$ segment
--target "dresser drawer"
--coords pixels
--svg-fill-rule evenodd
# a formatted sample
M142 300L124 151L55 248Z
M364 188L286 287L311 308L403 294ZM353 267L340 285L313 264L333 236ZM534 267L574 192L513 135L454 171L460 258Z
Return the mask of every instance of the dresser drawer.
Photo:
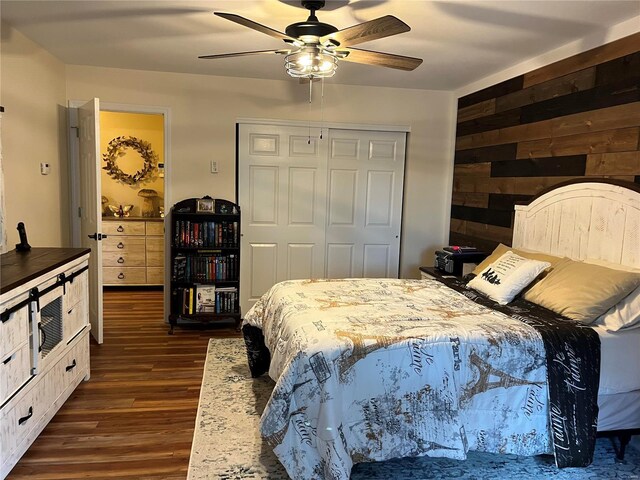
M21 393L10 402L0 414L0 465L4 463L11 454L23 441L36 426L49 409L54 401L56 396L49 376L36 376L26 388L26 393Z
M137 235L141 236L145 235L145 221L102 221L102 227L103 233L109 235Z
M88 318L89 314L88 309L88 296L80 302L69 308L65 309L63 324L63 328L64 338L68 341L72 339L88 322Z
M15 351L9 355L0 357L0 404L2 404L8 397L25 383L31 377L30 368L30 358L29 353L30 351L28 342L25 342Z
M147 283L149 284L160 285L164 284L164 267L147 267L146 271Z
M146 235L151 236L151 235L164 236L164 221L152 222L147 221L146 224Z
M124 267L120 268L116 267L103 267L103 283L106 284L116 285L123 284L121 285L132 284L146 284L146 271L145 267Z
M82 338L77 339L72 348L66 353L62 357L56 364L48 374L51 379L53 391L56 399L61 394L72 384L79 374L85 374L89 368L89 343L86 333Z
M65 285L66 294L65 295L65 308L70 308L78 303L82 298L88 298L88 271L86 271L75 277ZM73 270L65 273L67 276L73 273Z
M0 321L0 358L5 359L8 354L12 352L22 343L28 340L28 329L29 325L28 316L28 304L16 311L11 313L4 317L5 321ZM0 311L4 311L11 307L3 306ZM14 304L19 302L13 302Z
M145 249L145 237L110 236L103 240L103 252L121 252L136 253L144 255Z
M108 267L138 267L145 266L145 255L138 252L126 252L124 251L116 252L107 251L103 252L103 266Z

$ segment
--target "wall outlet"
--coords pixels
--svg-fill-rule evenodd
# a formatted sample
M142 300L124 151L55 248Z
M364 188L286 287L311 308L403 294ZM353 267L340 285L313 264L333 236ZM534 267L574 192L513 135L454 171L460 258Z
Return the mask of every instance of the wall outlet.
M211 173L218 173L218 168L217 161L213 160L212 160L210 165L211 169Z
M49 163L41 162L40 165L40 172L42 175L46 175L50 174L51 169Z

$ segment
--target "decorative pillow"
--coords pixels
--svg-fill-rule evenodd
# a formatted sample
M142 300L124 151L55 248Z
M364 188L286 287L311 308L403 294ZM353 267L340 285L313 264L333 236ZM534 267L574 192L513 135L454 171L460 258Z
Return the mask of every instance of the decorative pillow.
M468 286L480 292L485 294L490 298L503 305L508 303L537 277L540 273L551 265L549 262L527 259L521 256L517 255L511 251L507 251L494 262L490 264L468 283Z
M594 321L593 324L605 327L607 331L613 332L621 330L625 330L640 327L640 287L638 287L627 296Z
M564 259L542 280L536 284L523 295L526 300L538 304L555 312L585 324L589 324L619 302L640 285L640 273L614 269L592 264Z
M521 249L512 248L500 243L493 252L474 269L472 273L478 275L492 263L493 263L505 253L511 251L516 254L527 259L549 262L552 268L564 258L548 254Z

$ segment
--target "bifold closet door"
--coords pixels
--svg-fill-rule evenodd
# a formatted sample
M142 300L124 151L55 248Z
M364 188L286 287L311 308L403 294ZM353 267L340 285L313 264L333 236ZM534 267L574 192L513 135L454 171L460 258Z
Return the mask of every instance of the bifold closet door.
M391 132L331 129L329 134L328 157L328 202L327 209L325 273L327 278L397 278L399 269L399 257L406 135L402 132Z
M277 282L289 279L312 278L324 277L324 252L326 213L326 174L327 142L309 136L309 128L301 127L241 124L239 129L238 144L239 163L238 167L239 195L238 201L242 212L242 227L240 287L242 314L246 313L259 297Z
M238 202L242 211L242 227L240 287L241 305L243 315L273 284L284 280L305 278L398 277L406 133L402 132L326 129L323 140L318 138L319 129L311 129L311 138L307 127L249 124L240 124L238 136Z

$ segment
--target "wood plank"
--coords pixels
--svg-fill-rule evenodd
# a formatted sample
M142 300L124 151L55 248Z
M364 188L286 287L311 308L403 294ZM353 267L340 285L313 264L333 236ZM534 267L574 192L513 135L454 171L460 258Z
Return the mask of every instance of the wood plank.
M522 107L520 113L522 124L531 123L569 115L621 105L628 104L640 101L640 75L628 78L622 78L613 83L600 86L587 90L577 92Z
M472 93L458 99L458 109L464 108L477 103L502 96L523 89L524 74L519 76L509 79L492 86L488 87L477 92Z
M601 64L596 67L596 74L595 81L596 85L603 85L615 83L622 78L630 78L638 75L640 71L640 50L638 52L620 57L610 61Z
M532 140L622 128L626 128L640 125L640 102L633 103L565 116L539 122L465 136L456 139L456 150L466 150L493 147L504 144L511 144L515 142Z
M485 224L511 228L513 212L509 212L502 210L493 210L466 206L452 205L451 213L451 217L462 220L472 221Z
M640 175L640 151L633 152L611 153L592 154L587 156L586 170L584 175L591 176L618 175Z
M483 193L453 192L452 197L452 204L466 206L482 208L487 208L489 204L489 194Z
M471 221L464 221L463 225L455 225L455 227L462 231L453 230L453 224L452 227L452 231L472 237L509 244L511 243L512 235L512 229L510 228L484 224Z
M487 253L491 253L500 242L494 240L488 239L484 239L454 232L450 230L449 239L449 245L467 245L474 246ZM509 245L511 242L508 242Z
M478 163L502 160L510 160L516 158L517 148L517 143L510 143L512 144L507 144L461 150L455 151L454 164L459 164Z
M459 164L454 166L454 176L477 176L486 177L490 176L492 163L488 162L484 163L464 164Z
M595 84L596 71L595 67L592 67L557 78L549 80L522 90L497 98L495 102L495 112L500 112L569 94L593 88Z
M475 133L494 130L501 128L504 128L521 124L521 112L520 108L513 109L487 116L478 118L457 124L457 135L462 136L469 135Z
M574 155L596 153L602 153L632 151L638 149L639 127L612 130L544 139L522 142L518 144L517 158L529 158Z
M458 110L457 119L458 123L493 114L496 110L496 99L492 98L483 102L478 103Z
M163 315L163 297L162 290L105 290L103 345L91 344L91 380L80 385L8 476L7 480L30 479L143 479L150 480L185 479L187 471L205 357L209 338L237 336L233 323L214 325L210 330L182 328L169 337Z
M581 176L585 175L586 155L573 155L571 156L563 156L539 158L530 158L496 162L492 162L490 176L493 177L537 177L560 176Z
M527 201L532 197L529 195L507 194L503 194L491 193L489 195L488 208L495 210L503 210L513 212L515 205L518 202Z
M640 33L636 33L610 43L567 58L542 67L525 74L523 80L523 86L524 88L586 68L594 66L619 57L640 51Z
M453 187L453 192L488 193L529 195L534 195L547 188L562 182L570 180L577 177L515 177L481 178L477 179L469 177L462 177L460 178L454 178Z

